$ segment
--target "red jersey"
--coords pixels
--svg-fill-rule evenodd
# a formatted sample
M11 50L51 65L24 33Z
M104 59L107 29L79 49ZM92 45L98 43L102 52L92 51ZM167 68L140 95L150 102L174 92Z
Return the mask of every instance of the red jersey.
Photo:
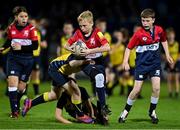
M82 32L78 29L70 39L68 39L68 44L71 45L75 42L79 40L82 40L86 45L89 49L100 47L103 45L104 45L109 42L107 40L104 36L100 30L96 28L94 28L90 36L89 37L85 37ZM86 57L89 58L96 58L102 56L102 53L98 53L94 54L90 54L89 56Z
M140 29L136 32L135 32L133 36L128 44L127 48L131 49L135 47L136 46L141 46L146 45L153 44L166 41L166 35L162 28L159 26L154 26L153 32L151 34L150 31L147 31L142 28Z
M165 42L166 40L166 35L162 28L159 26L154 26L152 32L148 31L147 31L143 28L140 29L136 32L134 34L132 38L128 44L127 48L131 49L135 47L136 47L136 68L135 72L138 71L144 72L148 72L152 71L156 69L156 70L160 70L161 64L160 50L159 50L161 41L162 42Z
M37 41L38 39L37 35L37 31L36 31L35 27L30 24L29 24L21 30L19 30L16 28L16 24L15 23L9 26L7 32L9 41L10 40L11 40L11 44L14 43L18 43L22 45L23 46L27 46L32 45L32 41Z

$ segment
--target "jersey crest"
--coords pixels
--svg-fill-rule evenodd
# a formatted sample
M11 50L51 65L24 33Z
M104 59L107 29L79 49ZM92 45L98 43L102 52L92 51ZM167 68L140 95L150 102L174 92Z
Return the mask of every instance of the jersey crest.
M94 46L95 44L95 40L96 39L92 38L90 40L91 45Z

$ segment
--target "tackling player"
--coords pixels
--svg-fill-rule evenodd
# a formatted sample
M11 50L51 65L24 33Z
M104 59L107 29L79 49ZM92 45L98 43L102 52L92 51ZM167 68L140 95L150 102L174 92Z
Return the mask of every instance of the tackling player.
M75 106L74 105L71 100L71 96L66 92L68 91L64 91L59 99L57 103L55 114L56 118L59 122L67 124L72 123L72 122L68 120L63 117L63 107L69 115L75 118L76 118L77 115ZM96 118L97 116L97 107L92 103L90 98L85 88L81 87L79 87L81 93L82 107L82 111L87 115L88 115L94 119L98 119Z
M80 121L86 123L91 123L94 121L89 116L85 115L81 109L81 94L77 84L69 76L70 74L78 72L81 70L81 65L90 63L88 62L90 61L82 60L78 60L78 62L79 65L73 66L74 62L77 62L75 59L74 61L74 55L69 53L70 54L63 55L55 59L50 63L49 67L48 72L53 81L52 82L52 88L50 92L46 92L44 93L32 100L31 99L27 99L24 101L24 105L22 111L22 116L25 116L29 110L31 108L37 105L47 102L51 101L56 100L60 97L62 91L65 89L71 96L72 103L73 103L76 109L77 115L76 119L77 118Z

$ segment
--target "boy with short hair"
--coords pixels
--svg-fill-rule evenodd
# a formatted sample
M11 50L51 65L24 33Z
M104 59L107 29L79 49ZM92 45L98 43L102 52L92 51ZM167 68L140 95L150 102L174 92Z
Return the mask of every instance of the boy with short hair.
M92 82L96 89L96 92L98 97L97 106L99 109L99 113L101 113L102 120L102 124L105 125L109 124L108 123L108 118L107 116L110 112L111 111L107 108L105 96L105 85L106 81L105 74L105 68L103 64L102 56L102 52L105 52L110 50L110 46L109 46L108 42L102 33L98 28L94 28L93 26L94 24L93 19L93 15L91 11L88 10L83 12L78 16L77 20L79 24L80 29L77 29L74 34L68 41L68 42L65 46L66 49L72 52L74 52L72 44L79 40L83 41L86 44L87 48L82 51L81 51L80 55L85 57L86 59L90 59L94 61L94 63L92 64L84 65L84 68L83 66L82 71L90 77Z
M149 75L151 79L152 85L152 89L151 102L149 110L149 115L151 119L152 123L153 123L157 124L159 120L155 112L156 106L158 102L160 90L160 81L161 67L160 50L159 52L160 42L161 42L166 55L166 57L167 61L171 64L173 63L173 59L171 57L169 53L166 37L165 33L162 28L162 27L155 25L153 25L155 20L155 12L151 9L146 9L142 11L141 16L141 20L143 28L142 28L135 32L126 49L125 52L123 63L123 67L126 71L130 69L128 62L130 54L130 50L136 47L136 58L135 77L135 81L133 89L129 95L127 101L126 105L122 113L121 113L118 121L121 123L125 122L125 120L134 102L141 90L141 89L143 82L147 77Z

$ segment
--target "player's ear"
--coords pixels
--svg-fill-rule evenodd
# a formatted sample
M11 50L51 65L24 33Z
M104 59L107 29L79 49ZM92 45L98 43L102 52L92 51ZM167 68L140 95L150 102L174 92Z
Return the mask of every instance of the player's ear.
M91 20L89 21L92 26L94 26L94 22Z
M16 14L14 17L15 21L19 20L18 19L18 16Z
M152 18L154 24L155 21L155 18Z

